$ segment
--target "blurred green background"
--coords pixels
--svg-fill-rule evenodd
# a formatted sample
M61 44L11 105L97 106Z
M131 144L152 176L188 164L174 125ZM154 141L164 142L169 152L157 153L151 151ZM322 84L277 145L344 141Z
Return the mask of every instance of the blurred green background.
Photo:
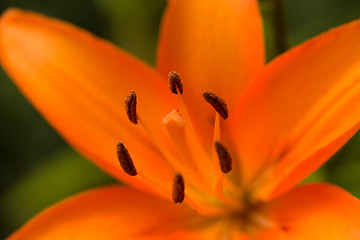
M0 239L2 239L43 208L63 198L79 191L115 181L99 170L85 159L72 150L42 118L23 97L0 68L0 111L1 117L0 132L2 138L0 148ZM0 0L0 13L10 6L33 10L71 22L111 41L153 65L159 25L162 13L166 5L165 0L31 0ZM360 18L360 1L356 0L260 0L264 22L266 37L268 60L285 50L332 27ZM342 186L356 196L360 198L360 134L357 134L345 147L324 166L306 181L327 181Z

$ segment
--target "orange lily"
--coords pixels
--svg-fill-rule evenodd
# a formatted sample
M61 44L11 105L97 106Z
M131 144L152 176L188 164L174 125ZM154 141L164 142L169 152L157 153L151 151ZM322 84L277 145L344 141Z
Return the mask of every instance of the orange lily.
M0 19L0 59L3 67L30 101L68 142L108 173L132 187L110 186L89 191L68 199L44 211L11 235L9 239L263 239L360 239L360 202L344 190L328 184L294 186L324 163L359 129L360 111L360 21L355 21L332 30L298 46L265 65L261 19L256 0L169 0L162 26L158 51L157 66L154 70L108 43L70 24L33 13L12 9L5 12ZM175 72L170 73L170 88L178 94L172 94L167 88L168 73L174 70L181 73L182 83ZM118 155L123 168L131 177L121 170L115 154L118 141ZM229 117L225 120L220 117L226 110L226 104L218 96L226 100ZM124 108L124 100L127 96L126 112ZM137 110L134 99L137 95L138 99ZM183 84L183 95L179 92Z

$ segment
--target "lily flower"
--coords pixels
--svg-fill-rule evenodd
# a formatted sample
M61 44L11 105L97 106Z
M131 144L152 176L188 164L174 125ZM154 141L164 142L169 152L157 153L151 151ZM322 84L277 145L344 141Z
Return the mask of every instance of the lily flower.
M360 201L339 187L324 183L296 186L306 177L322 165L358 131L360 119L360 21L355 21L331 30L292 49L265 65L262 23L257 0L169 0L162 24L155 69L105 41L70 24L34 13L15 9L7 10L0 19L0 64L28 99L67 142L105 171L129 186L107 186L85 192L60 202L41 213L11 235L8 239L210 239L328 239L360 239Z

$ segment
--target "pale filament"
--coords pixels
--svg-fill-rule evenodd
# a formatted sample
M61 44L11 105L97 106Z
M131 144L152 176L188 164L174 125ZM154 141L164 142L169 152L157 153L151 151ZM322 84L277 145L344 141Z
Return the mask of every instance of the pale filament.
M179 91L178 91L177 95L180 106L180 108L186 122L188 123L186 129L185 127L186 134L189 140L189 144L191 153L192 153L193 159L197 167L198 170L199 168L198 175L199 173L210 183L212 183L212 177L213 173L208 171L205 171L204 164L201 159L208 159L209 157L204 150L195 131L192 121L188 112L182 96Z
M220 116L216 111L215 117L214 130L213 141L212 154L212 158L213 166L217 175L217 178L215 184L215 192L218 198L224 202L225 203L233 207L234 208L239 208L239 203L232 198L225 195L224 192L224 183L227 179L224 173L221 172L219 165L218 157L215 149L214 144L216 141L220 141L221 136L220 133L220 124L221 118L220 120ZM237 189L233 188L231 189L237 191L235 190Z
M173 144L181 162L178 161L178 164L180 164L186 168L185 172L182 172L189 178L194 179L196 183L201 183L203 188L207 189L207 192L211 191L211 185L203 178L198 174L199 170L197 166L194 163L192 155L190 151L187 139L185 133L185 121L180 114L179 110L175 110L170 113L164 118L163 123L167 129L170 136L173 142Z
M147 126L142 119L138 116L137 115L138 121L141 126L145 131L154 143L163 156L174 170L182 171L184 170L182 165L180 164L178 164L178 162L175 156L167 150L167 149L161 142L152 132Z
M138 169L138 173L136 177L139 177L144 184L150 186L152 187L150 188L155 188L155 192L163 196L167 197L169 196L165 196L164 191L164 189L171 190L169 186L162 181L154 181L153 178L149 177L146 176L145 173L141 172L140 173Z
M213 173L218 174L217 180L214 182L210 181L211 177L207 174L208 181L213 183L213 186L211 190L217 197L220 201L227 205L237 209L241 207L237 201L233 198L230 198L224 194L224 174L220 171L219 167L219 163L217 160L217 156L214 149L211 155L211 159L213 166ZM193 158L199 170L204 169L203 165L204 163L199 161L198 158L208 158L201 145L196 134L190 118L185 104L179 90L177 94L179 102L183 114L186 121L191 123L187 125L188 129L187 133L189 134L189 138L194 140L192 145L196 150L192 152L196 152L201 149L201 154L195 155ZM214 128L213 142L220 139L220 115L216 112ZM226 180L226 186L233 185ZM235 187L230 188L236 191Z

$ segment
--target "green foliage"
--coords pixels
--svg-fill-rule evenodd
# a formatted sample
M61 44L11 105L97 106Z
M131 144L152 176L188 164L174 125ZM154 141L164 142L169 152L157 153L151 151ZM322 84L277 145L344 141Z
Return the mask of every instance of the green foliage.
M40 164L35 165L20 176L17 176L17 181L12 187L0 197L0 215L7 221L2 221L1 228L7 227L14 230L30 218L45 208L61 199L65 198L86 189L114 182L116 182L91 163L67 147L57 151L49 156Z
M165 0L150 1L146 0L133 0L129 1L109 0L95 0L99 10L109 17L108 28L108 36L116 44L126 49L134 55L153 65L155 58L155 52L158 36L158 27L160 23L162 13L166 4Z

